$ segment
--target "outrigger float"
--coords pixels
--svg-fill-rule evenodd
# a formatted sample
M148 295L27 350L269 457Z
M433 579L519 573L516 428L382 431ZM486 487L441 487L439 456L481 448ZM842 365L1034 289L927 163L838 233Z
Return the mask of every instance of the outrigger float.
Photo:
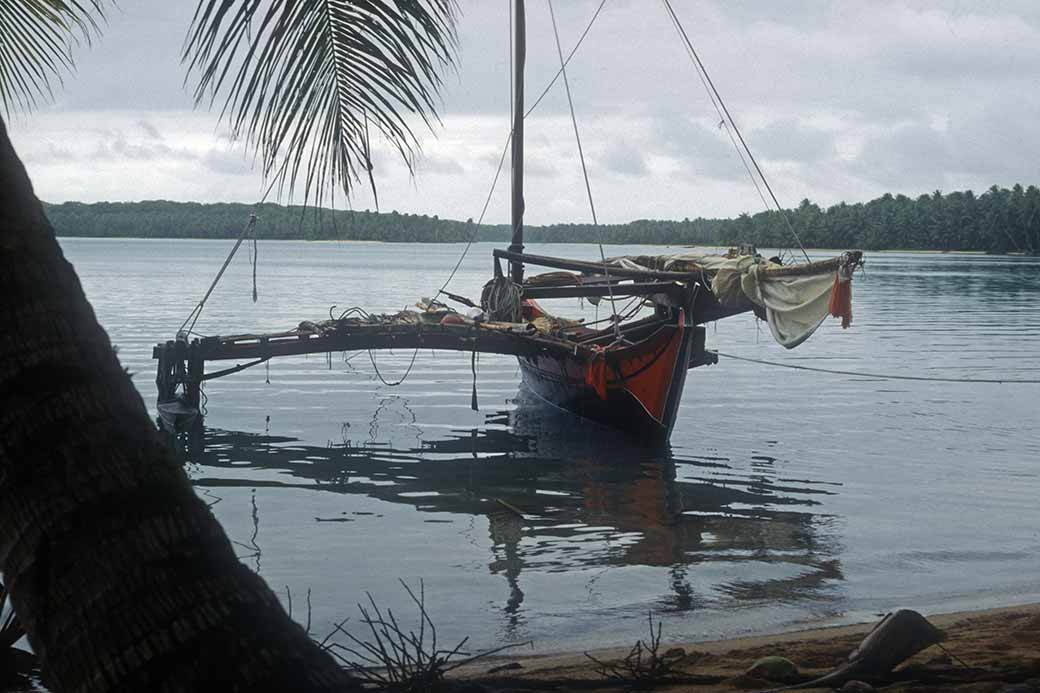
M444 291L418 304L419 310L376 316L357 310L318 322L305 321L285 332L197 338L182 326L175 339L156 345L158 409L165 424L180 429L199 416L203 383L283 356L375 349L436 349L517 356L525 384L542 399L576 414L653 441L667 440L673 428L689 369L717 362L717 355L705 348L705 323L752 311L767 322L776 340L790 349L807 339L828 314L841 317L846 328L851 318L851 277L863 258L858 250L824 261L784 266L777 257L766 260L751 248L733 249L725 255L682 255L603 257L599 263L527 254L523 244L523 180L525 17L523 0L514 0L514 87L512 127L512 239L508 250L494 250L493 277L484 288L480 303ZM608 302L612 313L605 326L555 317L538 301L576 297ZM194 313L195 319L237 249L256 222L254 216ZM476 310L465 316L439 301L442 295ZM525 264L550 268L553 272L525 277ZM232 367L206 372L207 362L239 361ZM561 69L566 87L566 63L561 56ZM712 102L722 103L716 91ZM619 310L621 298L629 302Z

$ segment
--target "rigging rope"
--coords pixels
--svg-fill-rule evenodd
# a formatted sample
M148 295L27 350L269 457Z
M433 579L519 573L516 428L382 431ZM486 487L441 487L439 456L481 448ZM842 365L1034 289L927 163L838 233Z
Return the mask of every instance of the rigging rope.
M409 364L405 372L399 380L392 382L387 381L380 372L376 363L372 349L367 350L369 357L375 373L379 380L385 385L391 387L395 387L403 383L409 375L416 360L419 349L417 346L413 353Z
M719 126L724 129L736 152L765 209L771 211L771 207L766 199L758 181L750 167L744 154L734 136L732 131L727 124L720 107L702 73L696 67L696 61L694 55L690 52L690 47L683 43L683 48L695 67L695 71L710 100L720 119ZM678 32L679 28L675 19L669 15L673 25Z
M496 171L479 217L459 259L437 293L440 296L453 279L476 239L497 185L512 138L512 129L509 130ZM524 114L525 119L531 115L551 89L563 72L564 67L570 62L582 44L607 1L602 0L599 4L576 43L569 53L562 66L546 86L532 105ZM512 31L510 30L510 42L509 47L510 61L512 61ZM512 99L512 84L511 82L510 99ZM510 28L512 20L512 12L510 12ZM510 78L512 81L512 69L510 69ZM509 110L512 114L512 101Z
M784 209L780 204L768 181L731 115L725 103L713 82L669 0L662 0L681 39L695 67L709 91L709 96L714 95L712 102L723 121L731 126L758 175L769 194L786 225L798 244L807 262L811 261L797 233L790 222ZM714 99L718 101L717 106Z
M257 281L258 246L258 241L254 232L253 237L253 246L251 259L252 265L252 300L254 304L258 301Z
M1040 379L1015 379L1011 378L993 379L938 377L883 374L821 368L743 357L716 351L717 355L737 360L765 365L808 371L875 379L961 383L984 384L1040 384Z
M188 333L192 331L202 312L206 302L219 282L234 256L250 232L254 230L257 218L256 214L251 214L250 218L211 284L203 297L196 305L177 331L179 333L185 331L186 325ZM254 267L254 301L256 292L255 285L255 264Z
M571 60L584 40L600 13L606 3L606 0L601 1L576 43L559 69L524 115L526 119L537 107L549 92L560 76L564 74L564 70Z
M440 288L437 293L438 296L445 293L445 290L455 276L462 263L467 255L479 232L479 228L482 223L487 211L503 167L505 157L508 152L512 133L510 132L506 139L500 158L499 163L479 217L475 224L474 228L466 245L458 260L449 275Z
M599 227L588 174L575 113L572 96L566 71L566 64L562 51L552 0L547 0L558 54L561 64L560 72L562 73L570 114L589 203L593 224L597 228L598 244L609 294L616 339L621 340L620 327L617 317L616 304L614 303L613 288L602 242L602 231Z
M249 233L255 231L257 216L254 212L250 217L249 221L226 258L224 263L201 300L195 306L177 331L179 333L184 331L187 325L187 333L192 334L195 326L209 297L219 282L234 256ZM266 202L281 174L288 165L290 160L286 158L281 167L281 171L273 177L264 194L254 207L258 208ZM257 240L254 234L254 253L252 258L253 274L253 286L252 295L254 304L258 300L256 271L256 266L258 250Z

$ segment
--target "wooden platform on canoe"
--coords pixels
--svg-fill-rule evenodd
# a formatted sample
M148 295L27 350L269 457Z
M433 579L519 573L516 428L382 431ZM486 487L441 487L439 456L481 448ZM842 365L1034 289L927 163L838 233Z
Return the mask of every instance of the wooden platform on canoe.
M378 349L432 349L528 356L544 353L565 353L591 349L563 339L541 335L536 332L490 326L479 323L467 324L403 323L387 324L343 323L321 334L297 330L278 333L205 337L193 341L204 361L265 359L282 356ZM160 358L163 349L177 346L177 341L156 345L153 349L153 358Z
M376 349L408 349L413 348L530 356L553 353L579 355L597 352L595 340L577 340L545 334L517 325L475 322L452 324L418 322L410 323L375 323L338 321L335 325L318 333L297 329L276 333L202 337L189 342L186 336L153 346L153 358L160 359L166 354L188 360L190 349L202 361L239 360L266 360L275 357ZM750 310L750 305L725 309L711 298L695 311L695 324L702 324Z

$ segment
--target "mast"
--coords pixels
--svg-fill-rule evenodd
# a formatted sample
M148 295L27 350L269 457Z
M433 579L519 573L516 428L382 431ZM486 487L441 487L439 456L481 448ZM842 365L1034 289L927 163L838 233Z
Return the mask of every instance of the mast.
M524 205L523 186L524 130L524 75L526 52L525 9L524 0L514 0L513 37L514 55L512 134L511 171L511 219L512 233L509 251L515 253L523 253L523 223ZM510 263L510 272L513 283L522 284L524 271L522 262L514 261Z

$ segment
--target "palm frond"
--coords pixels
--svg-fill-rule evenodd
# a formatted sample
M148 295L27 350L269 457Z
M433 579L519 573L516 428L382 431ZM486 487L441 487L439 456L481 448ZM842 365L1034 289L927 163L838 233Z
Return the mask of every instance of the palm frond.
M0 657L4 651L11 647L26 634L14 611L13 608L7 608L8 598L9 594L5 585L0 582Z
M457 47L455 29L457 8L455 0L200 0L185 43L184 60L198 80L193 93L197 104L222 102L221 116L233 135L254 145L265 177L284 194L303 188L304 201L319 204L338 189L349 195L354 184L371 171L368 136L370 125L394 146L410 167L420 144L412 125L431 127L436 119L442 69L454 66Z
M15 109L25 112L33 110L43 101L52 99L54 83L61 84L64 74L74 69L72 50L81 40L89 44L93 36L100 34L100 24L105 18L105 0L0 0L0 101L7 116Z

